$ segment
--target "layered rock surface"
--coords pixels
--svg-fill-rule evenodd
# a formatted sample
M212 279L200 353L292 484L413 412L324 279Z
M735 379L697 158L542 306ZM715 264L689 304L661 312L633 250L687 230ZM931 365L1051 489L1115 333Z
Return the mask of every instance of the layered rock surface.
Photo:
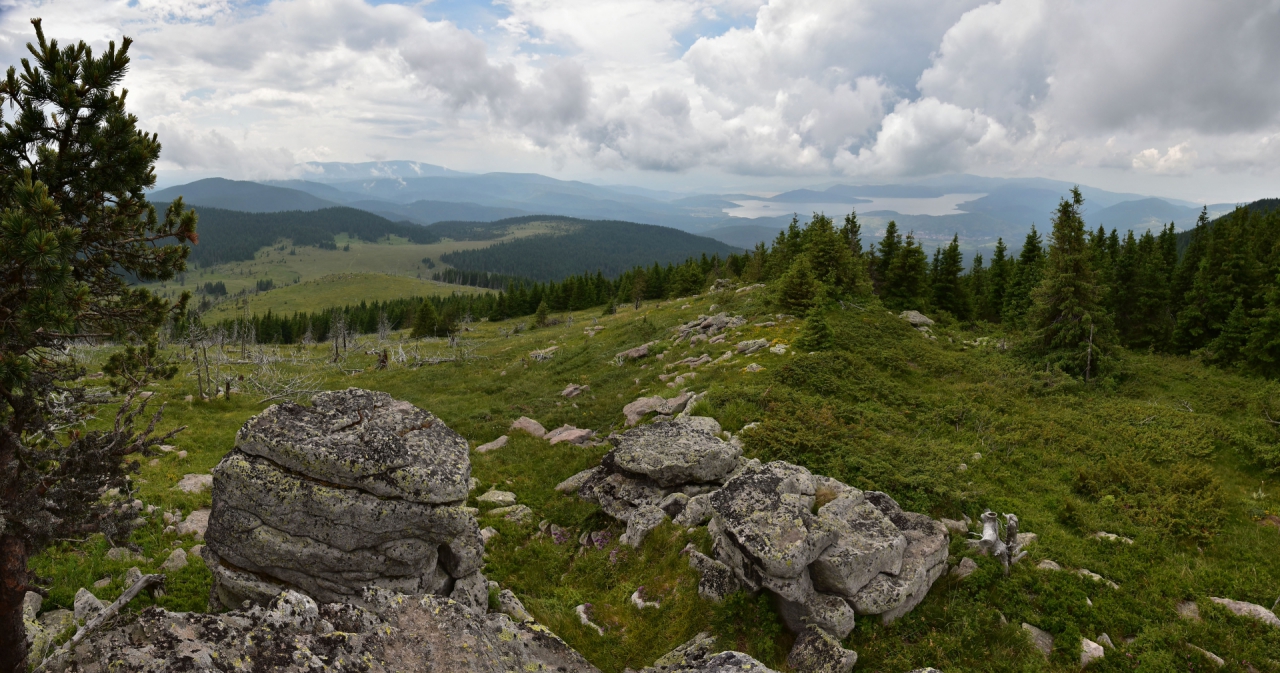
M743 461L739 447L718 438L719 427L712 418L686 417L635 428L613 439L615 447L597 467L571 478L582 498L599 504L606 513L627 524L626 540L635 545L667 516L685 527L706 524L713 541L712 557L689 549L690 563L704 576L698 591L714 601L740 588L772 592L790 629L799 635L811 624L842 640L852 630L857 615L877 615L886 623L913 609L947 568L948 531L942 524L924 515L903 511L888 494L860 490L786 462Z
M432 593L450 596L458 586L459 601L474 603L464 586L480 583L483 547L475 517L464 508L471 474L466 441L430 413L383 393L354 389L316 394L310 407L287 403L273 406L246 422L237 435L236 446L214 470L213 502L204 557L215 578L210 602L236 608L246 601L264 605L283 590L295 588L323 602L360 602L363 588L373 586L406 594Z
M70 671L166 672L184 670L266 670L288 673L319 670L384 671L466 671L470 672L543 671L594 673L598 670L548 630L532 622L517 621L502 613L476 614L459 603L431 594L407 596L373 589L362 594L361 606L349 604L320 604L305 595L288 590L272 600L268 607L255 606L222 614L173 613L153 606L86 642L51 668Z

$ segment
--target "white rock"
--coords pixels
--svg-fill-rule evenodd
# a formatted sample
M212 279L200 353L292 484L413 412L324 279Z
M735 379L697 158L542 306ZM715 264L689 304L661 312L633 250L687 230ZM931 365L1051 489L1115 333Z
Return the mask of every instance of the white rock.
M211 488L213 477L211 474L186 474L173 489L189 493L198 493Z
M79 621L86 621L93 618L105 608L104 604L95 596L86 589L81 587L76 594L73 601L75 618Z
M202 508L191 512L181 523L177 524L176 529L177 534L182 535L192 535L198 540L203 540L208 527L211 510L206 508Z
M176 572L186 567L188 563L187 554L183 549L179 548L173 550L169 556L159 568L166 572Z
M486 527L480 530L480 536L483 543L487 545L487 542L498 535L498 531L492 527Z
M1053 639L1052 635L1036 627L1024 622L1020 626L1028 632L1032 645L1046 657L1051 655L1053 648Z
M1037 564L1037 567L1044 570L1060 571L1062 569L1060 565L1053 561L1049 559L1044 559Z
M1216 668L1220 668L1224 667L1226 662L1220 657L1213 653L1196 646L1188 644L1189 648L1198 652L1211 661Z
M546 432L545 428L535 420L523 416L512 422L510 428L513 430L520 430L539 438L545 436Z
M27 591L24 596L23 607L23 615L25 619L35 619L38 614L43 601L43 597L39 593Z
M605 632L603 628L591 621L588 611L590 604L581 604L576 607L575 610L580 622L585 626L592 628L597 631L600 636L603 636Z
M1093 641L1086 638L1082 638L1081 667L1084 668L1094 661L1101 659L1105 656L1105 651L1101 645Z
M1261 605L1219 597L1210 597L1211 601L1223 606L1233 613L1239 616L1252 618L1272 626L1280 627L1280 617Z
M966 578L978 569L977 563L971 557L964 557L950 572L950 574L960 579Z
M507 445L509 437L506 434L492 441L479 446L475 449L477 453L483 453L502 448Z
M517 504L517 496L511 492L495 490L490 490L477 498L477 502L487 504L505 507Z

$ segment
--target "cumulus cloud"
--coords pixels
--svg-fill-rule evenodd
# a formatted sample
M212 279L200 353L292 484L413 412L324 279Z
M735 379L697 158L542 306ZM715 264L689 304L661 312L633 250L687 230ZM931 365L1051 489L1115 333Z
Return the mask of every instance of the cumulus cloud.
M488 14L460 14L458 8L352 0L0 0L0 55L15 63L31 33L25 17L43 14L49 35L101 45L125 32L136 38L130 100L145 127L162 133L165 166L223 172L231 177L265 177L306 159L359 160L375 157L412 158L485 171L576 166L579 170L710 171L741 175L914 176L955 170L1007 174L1090 167L1150 176L1186 176L1214 172L1272 173L1280 162L1280 91L1274 66L1280 59L1280 1L1101 0L500 0Z

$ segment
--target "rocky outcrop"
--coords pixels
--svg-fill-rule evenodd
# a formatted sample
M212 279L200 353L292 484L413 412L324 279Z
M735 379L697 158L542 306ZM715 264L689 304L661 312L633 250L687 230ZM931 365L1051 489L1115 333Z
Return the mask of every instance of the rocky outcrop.
M286 589L296 589L320 601L359 603L364 587L372 586L407 594L453 595L460 601L482 610L467 588L480 582L483 547L475 517L463 506L471 485L467 442L432 414L384 393L353 389L316 394L310 407L287 403L273 406L246 422L237 435L236 446L214 470L213 502L203 555L214 577L210 603L238 608L245 600L262 606Z
M703 632L659 658L653 666L642 669L640 673L777 673L752 657L741 652L727 651L716 653L716 639L708 633Z
M675 328L677 334L673 342L678 343L686 338L703 337L713 337L719 334L746 324L745 318L738 316L729 316L725 311L712 316L701 315L697 318Z
M655 412L662 415L674 415L684 410L687 404L693 396L689 393L683 393L672 398L664 398L660 396L641 397L623 407L623 411L627 426L634 426L647 414Z
M456 601L430 594L412 596L371 589L363 594L360 606L348 604L320 604L299 592L287 591L273 598L267 607L256 606L223 614L172 613L154 606L122 619L117 626L85 643L51 669L69 671L161 672L203 669L269 670L290 673L319 670L392 671L472 671L476 672L537 671L594 672L598 670L548 630L530 621L517 621L502 613L477 614Z
M822 667L803 670L845 670L855 659L827 646L848 636L858 615L877 615L886 624L916 607L947 568L948 529L926 515L904 511L888 494L864 492L791 463L744 460L737 445L719 440L719 425L710 418L684 417L627 430L612 440L616 447L601 460L601 465L567 479L558 489L576 487L581 498L597 503L606 513L627 525L626 541L633 543L638 530L646 532L667 516L683 527L707 524L712 542L711 556L686 547L690 564L700 573L699 594L715 602L740 589L773 593L787 626L802 639L807 650L796 653L796 661L825 661Z

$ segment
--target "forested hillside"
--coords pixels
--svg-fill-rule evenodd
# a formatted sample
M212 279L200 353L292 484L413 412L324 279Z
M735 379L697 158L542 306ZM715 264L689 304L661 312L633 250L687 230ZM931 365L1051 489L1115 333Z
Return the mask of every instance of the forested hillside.
M200 268L228 262L253 259L257 251L286 238L296 246L311 246L331 249L335 248L334 235L343 234L366 241L375 241L389 235L401 237L415 243L433 243L441 238L435 231L418 225L392 222L367 212L345 207L337 207L311 211L292 211L269 213L252 213L199 206L199 242L192 247L190 260Z
M734 251L731 246L715 240L664 227L612 221L593 221L568 218L531 217L502 220L489 226L509 225L527 221L546 221L570 225L564 234L531 237L502 243L482 249L453 252L443 256L442 260L460 269L490 272L542 281L558 280L585 270L599 271L608 277L614 277L637 265L677 263L696 255L725 255Z

